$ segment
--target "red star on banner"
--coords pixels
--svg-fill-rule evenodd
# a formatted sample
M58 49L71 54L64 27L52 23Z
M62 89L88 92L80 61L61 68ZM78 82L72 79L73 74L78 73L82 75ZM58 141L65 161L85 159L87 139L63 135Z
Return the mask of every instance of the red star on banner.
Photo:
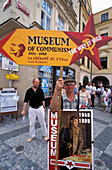
M85 28L83 33L75 32L64 32L71 40L77 44L77 47L73 49L70 51L70 55L73 55L72 59L70 63L70 65L80 59L84 57L85 56L86 56L100 69L101 69L101 65L99 55L98 48L104 45L110 41L112 40L112 37L108 37L104 36L96 35L94 22L93 18L93 14L92 13Z
M67 164L65 165L67 165L71 168L73 165L71 161L67 161Z

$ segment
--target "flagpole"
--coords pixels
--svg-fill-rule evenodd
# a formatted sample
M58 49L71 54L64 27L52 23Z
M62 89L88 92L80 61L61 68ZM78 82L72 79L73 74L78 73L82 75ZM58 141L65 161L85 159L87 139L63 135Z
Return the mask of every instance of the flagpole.
M61 110L61 95L62 89L60 89L59 100L59 106L58 119L58 123L57 136L57 140L56 151L56 155L55 166L55 170L57 170L58 156L59 140L59 136L60 128L60 124ZM60 66L60 78L64 77L63 76L63 66Z

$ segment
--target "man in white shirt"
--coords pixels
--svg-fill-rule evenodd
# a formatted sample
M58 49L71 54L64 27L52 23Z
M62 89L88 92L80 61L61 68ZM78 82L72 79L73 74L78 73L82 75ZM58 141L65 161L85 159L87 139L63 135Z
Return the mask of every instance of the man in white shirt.
M94 107L94 100L96 96L96 90L95 83L92 84L91 99L92 103L92 107Z
M103 96L104 88L102 84L101 83L98 89L97 88L98 98L98 107L101 107L101 103L103 100Z

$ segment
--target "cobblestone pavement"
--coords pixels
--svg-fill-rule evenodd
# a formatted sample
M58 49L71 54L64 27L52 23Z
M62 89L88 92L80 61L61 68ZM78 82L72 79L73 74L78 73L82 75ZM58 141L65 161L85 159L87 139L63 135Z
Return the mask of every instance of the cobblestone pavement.
M39 123L37 119L36 126L36 134L37 138L32 141L31 143L27 143L27 139L29 138L29 125L27 117L25 123L22 122L21 118L18 118L18 120L12 119L11 118L6 116L3 121L0 125L0 170L46 170L47 168L47 142L44 141L42 135ZM110 107L106 108L106 113L102 112L102 108L97 107L97 99L96 97L95 106L93 109L93 114L94 120L93 119L94 140L94 164L95 170L112 170L112 114L110 114ZM46 123L47 121L47 111L46 113Z

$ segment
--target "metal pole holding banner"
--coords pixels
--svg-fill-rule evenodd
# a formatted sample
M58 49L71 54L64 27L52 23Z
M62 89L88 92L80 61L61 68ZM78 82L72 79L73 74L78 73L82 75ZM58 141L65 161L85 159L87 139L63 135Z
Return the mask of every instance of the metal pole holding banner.
M56 157L55 166L55 170L57 170L58 154L59 140L60 124L61 110L61 95L62 89L60 89L59 100L59 106L58 119L58 123L57 136L57 140L56 153ZM63 66L61 66L60 69L60 78L64 77L63 76Z
M9 79L9 88L13 87L12 86L12 81L13 80ZM9 71L9 74L11 74L11 71Z

